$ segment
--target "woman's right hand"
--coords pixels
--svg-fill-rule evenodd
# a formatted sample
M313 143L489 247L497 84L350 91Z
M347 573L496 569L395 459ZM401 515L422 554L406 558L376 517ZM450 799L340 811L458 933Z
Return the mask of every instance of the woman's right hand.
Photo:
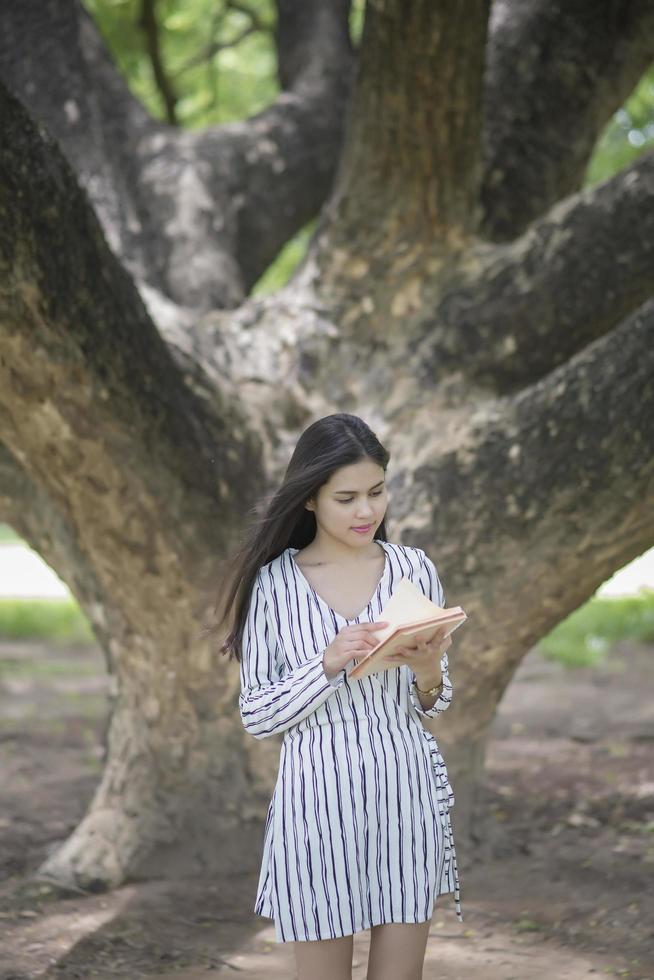
M344 626L325 650L323 654L323 669L328 679L332 680L345 666L351 659L356 658L360 659L368 655L371 650L378 644L379 638L375 636L375 632L389 625L387 621L369 623L367 622Z

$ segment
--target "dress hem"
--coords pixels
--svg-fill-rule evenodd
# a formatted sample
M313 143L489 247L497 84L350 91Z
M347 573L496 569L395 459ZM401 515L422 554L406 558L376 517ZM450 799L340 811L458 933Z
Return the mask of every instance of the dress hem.
M378 925L393 923L417 924L431 920L437 908L442 904L437 901L444 895L453 894L455 899L456 913L458 919L462 922L463 918L460 908L460 903L456 896L457 889L451 889L446 891L441 891L435 898L431 914L428 919L386 919L363 924L355 928L353 932L344 933L336 935L316 936L307 936L285 939L281 937L274 914L263 910L254 913L259 917L269 919L274 923L276 932L276 942L281 943L299 941L311 941L327 939L343 938L360 933Z

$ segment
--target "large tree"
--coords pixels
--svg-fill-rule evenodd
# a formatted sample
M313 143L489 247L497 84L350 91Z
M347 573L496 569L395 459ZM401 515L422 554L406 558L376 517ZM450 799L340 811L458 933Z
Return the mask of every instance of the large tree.
M448 598L468 609L470 621L456 637L452 663L457 703L435 727L454 780L459 835L479 825L474 805L488 729L501 696L525 652L612 573L654 541L654 289L654 160L649 153L604 183L583 188L584 171L598 135L654 58L653 0L495 0L459 0L368 0L361 43L354 51L348 32L348 0L278 0L276 33L280 94L265 110L242 122L189 131L153 119L129 92L89 17L75 0L26 0L0 6L1 145L0 150L0 513L67 581L96 631L115 681L105 770L84 819L42 869L61 883L102 889L153 867L188 870L224 864L225 842L262 817L278 742L256 743L243 732L237 710L238 673L199 632L212 602L217 561L236 546L252 505L278 482L298 433L316 417L344 410L363 416L390 448L390 525L393 538L425 548L439 565ZM319 222L305 259L285 289L264 297L249 296L252 286L291 236L315 215Z

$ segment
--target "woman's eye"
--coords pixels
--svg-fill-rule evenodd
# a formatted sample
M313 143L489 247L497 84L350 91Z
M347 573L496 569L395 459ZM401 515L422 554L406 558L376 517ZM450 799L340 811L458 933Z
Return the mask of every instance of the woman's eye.
M355 498L349 498L345 499L340 499L339 502L344 503L350 503ZM381 490L374 492L370 495L374 496L378 496L382 494L384 492Z

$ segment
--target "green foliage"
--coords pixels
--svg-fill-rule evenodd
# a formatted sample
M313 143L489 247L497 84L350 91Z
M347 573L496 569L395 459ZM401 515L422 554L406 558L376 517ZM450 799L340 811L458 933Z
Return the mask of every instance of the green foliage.
M351 4L349 25L350 31L350 35L353 45L360 44L363 27L366 0L352 0Z
M6 524L0 523L0 543L18 543L20 539L18 536L10 526Z
M539 652L548 659L552 659L571 667L592 666L605 660L612 644L629 639L648 644L654 643L654 589L642 589L637 595L622 597L593 597L556 626L538 645Z
M263 110L279 93L274 38L276 11L273 0L248 0L247 5L254 18L225 0L158 0L156 9L162 64L176 98L175 109L178 124L189 129L241 120ZM118 66L132 90L155 118L166 119L163 98L155 81L144 30L138 24L143 0L82 0L98 26ZM623 107L615 113L598 141L587 169L585 182L588 186L611 176L654 145L654 67L648 71ZM313 225L306 226L294 236L252 290L257 293L273 291L287 282L305 252ZM366 0L352 0L350 31L354 45L361 40Z
M67 599L30 599L0 598L0 639L45 639L57 643L86 643L96 641L86 618L75 601Z
M255 284L252 290L252 294L262 294L274 292L286 284L306 253L308 243L315 229L318 220L314 219L305 226L288 241L275 260L273 264L269 267Z
M231 6L228 0L158 0L155 7L162 66L175 97L177 123L187 128L196 128L243 119L263 110L279 93L274 35L276 24L276 7L273 0L248 0L247 4ZM145 32L141 24L142 0L82 0L98 26L119 70L135 95L155 118L166 120L165 104L154 75ZM365 0L354 0L350 18L351 35L355 41L361 34Z
M265 108L279 91L272 31L275 26L275 6L272 0L248 0L248 8L254 12L254 22L245 12L230 7L222 0L158 0L156 11L162 64L176 99L177 121L186 128L195 128L242 119ZM141 0L84 0L85 5L97 24L119 68L134 93L154 117L165 121L164 102L155 80L144 31L139 24Z
M654 147L654 66L652 66L642 79L628 100L614 115L598 141L586 172L586 184L590 185L608 178L628 165L642 153Z

